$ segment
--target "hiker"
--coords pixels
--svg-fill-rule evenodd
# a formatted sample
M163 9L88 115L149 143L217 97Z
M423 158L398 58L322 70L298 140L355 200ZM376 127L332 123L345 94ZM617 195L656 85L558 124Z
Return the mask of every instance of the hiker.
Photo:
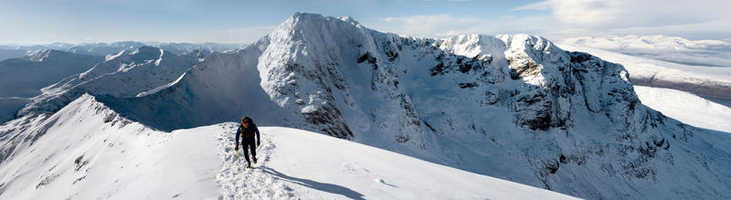
M251 150L251 155L255 164L257 162L256 153L256 149L260 144L260 135L259 131L253 121L250 117L244 117L241 121L241 123L236 133L236 145L235 149L238 153L239 145L239 139L241 136L241 142L240 142L243 146L245 160L247 161L247 168L251 168L251 163L249 159L248 151ZM256 142L254 139L254 135L256 135Z

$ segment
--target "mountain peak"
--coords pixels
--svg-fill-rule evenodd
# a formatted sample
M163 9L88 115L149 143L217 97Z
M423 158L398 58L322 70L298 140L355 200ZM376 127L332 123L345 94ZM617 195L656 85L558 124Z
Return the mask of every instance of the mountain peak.
M284 28L295 29L299 30L314 27L321 26L330 23L342 23L351 25L356 26L360 26L359 22L348 16L338 17L324 16L320 14L312 13L297 12L290 17L284 22L280 25L280 29Z
M48 59L66 54L70 54L69 53L61 51L50 49L42 49L30 52L26 55L27 59L34 62L42 62Z
M163 50L159 48L148 46L142 46L133 51L132 51L128 54L133 60L138 61L157 59L161 57L164 54L164 50Z

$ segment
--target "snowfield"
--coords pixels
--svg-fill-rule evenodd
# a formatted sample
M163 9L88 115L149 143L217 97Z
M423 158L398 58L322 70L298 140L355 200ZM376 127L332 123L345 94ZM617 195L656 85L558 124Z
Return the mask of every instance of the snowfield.
M388 151L316 133L296 129L276 127L260 127L263 142L258 151L259 163L252 169L245 169L243 160L236 160L233 149L233 138L237 123L225 123L174 131L169 133L157 131L123 118L88 95L84 95L55 114L36 121L31 127L46 128L45 134L24 148L15 150L11 158L0 164L0 199L372 199L575 199L568 196L546 190L431 163Z
M671 89L647 87L643 86L635 86L634 89L643 104L663 113L665 115L683 122L697 127L731 133L731 108L725 105L717 103L690 93Z

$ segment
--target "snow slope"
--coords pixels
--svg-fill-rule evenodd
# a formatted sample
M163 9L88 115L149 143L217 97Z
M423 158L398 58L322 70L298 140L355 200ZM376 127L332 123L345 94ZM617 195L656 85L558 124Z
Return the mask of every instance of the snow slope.
M139 124L125 120L95 101L93 97L85 95L70 104L56 114L36 120L29 128L42 130L43 137L37 137L24 148L13 152L12 159L4 161L0 170L2 181L0 188L0 199L156 199L169 198L179 192L186 191L188 199L199 199L205 197L215 197L217 189L215 176L212 172L220 168L216 152L202 147L216 146L215 140L201 140L205 133L173 135L154 131Z
M731 174L729 135L692 127L665 116L640 103L624 67L585 53L564 51L543 37L524 35L460 35L442 40L403 37L370 29L347 17L326 17L316 14L296 13L267 36L241 50L213 55L193 67L173 83L136 97L100 97L99 100L130 119L161 130L173 130L236 120L243 115L253 116L262 126L283 126L319 132L471 172L505 179L585 198L697 198L728 199Z
M720 104L695 95L690 93L671 89L647 87L643 86L635 86L634 88L642 103L670 117L678 120L684 123L698 127L703 128L731 133L731 108L725 105Z
M0 199L250 199L513 199L574 199L572 197L528 186L435 164L360 144L302 130L274 127L261 127L263 143L258 154L260 161L254 169L244 169L242 160L236 160L232 148L233 133L236 129L236 123L226 123L175 131L168 133L156 131L121 117L91 96L83 95L53 115L39 117L21 132L31 134L23 148L15 150L0 166ZM14 126L0 126L0 141L7 142L9 128Z

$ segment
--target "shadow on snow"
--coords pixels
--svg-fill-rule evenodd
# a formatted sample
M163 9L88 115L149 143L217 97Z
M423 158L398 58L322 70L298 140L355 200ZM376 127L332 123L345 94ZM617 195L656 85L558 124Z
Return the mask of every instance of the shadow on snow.
M289 176L269 167L261 167L262 171L285 181L303 186L322 191L334 194L339 194L351 199L356 199L361 200L365 199L364 195L349 188L334 184L318 182L317 181Z

